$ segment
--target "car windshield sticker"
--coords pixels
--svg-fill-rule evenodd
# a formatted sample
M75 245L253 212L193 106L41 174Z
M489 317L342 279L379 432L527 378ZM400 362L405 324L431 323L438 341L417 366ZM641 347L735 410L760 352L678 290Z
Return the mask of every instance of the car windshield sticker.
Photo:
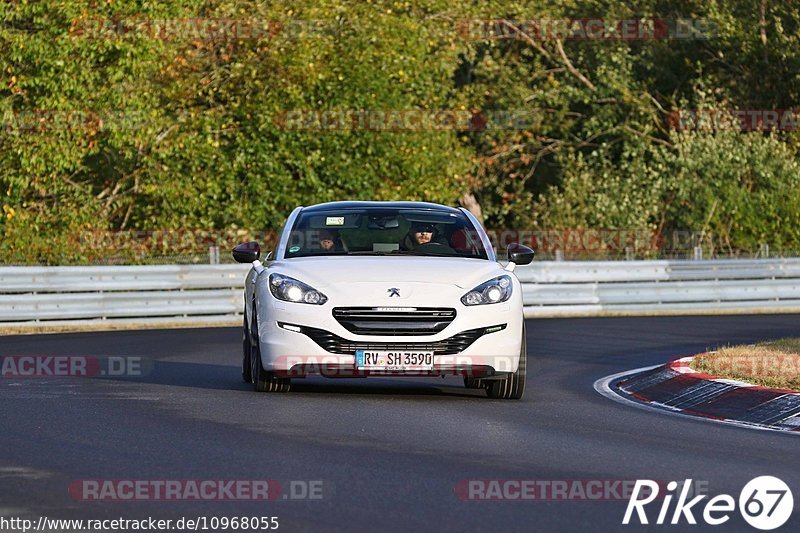
M326 217L326 225L329 226L340 226L344 225L345 221L345 217L344 216L340 216L338 217Z
M300 249L300 247L298 246L292 246L289 250L290 253L294 253L299 251Z

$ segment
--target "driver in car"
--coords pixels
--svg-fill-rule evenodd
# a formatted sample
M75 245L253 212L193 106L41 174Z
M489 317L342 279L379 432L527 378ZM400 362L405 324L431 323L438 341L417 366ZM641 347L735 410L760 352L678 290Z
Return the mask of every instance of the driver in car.
M403 250L414 250L420 247L430 244L442 244L436 240L436 229L434 225L430 223L417 222L412 225L408 233L404 238L399 247Z
M415 246L421 246L429 243L432 241L435 230L434 226L431 224L418 224L411 228L411 236Z

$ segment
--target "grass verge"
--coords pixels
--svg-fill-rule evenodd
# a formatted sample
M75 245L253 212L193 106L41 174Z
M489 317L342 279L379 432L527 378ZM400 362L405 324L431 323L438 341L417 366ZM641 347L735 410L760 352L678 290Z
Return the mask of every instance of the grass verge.
M767 387L800 391L800 338L786 338L749 345L722 347L713 352L697 355L689 366L698 371L722 378L733 379Z

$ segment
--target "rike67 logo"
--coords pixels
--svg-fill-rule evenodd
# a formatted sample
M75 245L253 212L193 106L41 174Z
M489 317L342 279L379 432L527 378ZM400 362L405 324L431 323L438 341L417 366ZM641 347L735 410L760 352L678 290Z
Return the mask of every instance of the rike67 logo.
M630 524L635 511L639 524L650 524L645 507L660 497L662 501L655 524L662 525L666 523L679 524L684 518L688 524L698 524L693 512L699 513L702 508L702 518L707 525L720 525L726 523L737 506L733 495L721 494L709 499L703 507L697 505L708 495L699 495L689 499L692 479L685 481L670 518L670 506L679 484L675 481L668 482L666 494L659 494L660 484L651 480L637 480L626 509L622 524ZM788 485L778 478L771 476L760 476L749 481L742 490L738 499L738 509L745 521L753 527L762 530L773 530L783 525L790 518L793 508L793 497Z

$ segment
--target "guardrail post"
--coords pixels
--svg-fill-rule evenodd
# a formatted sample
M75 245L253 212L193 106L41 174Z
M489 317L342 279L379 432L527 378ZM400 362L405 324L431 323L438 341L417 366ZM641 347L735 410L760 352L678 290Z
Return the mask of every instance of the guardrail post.
M218 246L209 246L209 264L216 265L220 263L220 254Z
M696 260L702 260L703 258L703 250L701 246L695 246L693 249L693 259Z

